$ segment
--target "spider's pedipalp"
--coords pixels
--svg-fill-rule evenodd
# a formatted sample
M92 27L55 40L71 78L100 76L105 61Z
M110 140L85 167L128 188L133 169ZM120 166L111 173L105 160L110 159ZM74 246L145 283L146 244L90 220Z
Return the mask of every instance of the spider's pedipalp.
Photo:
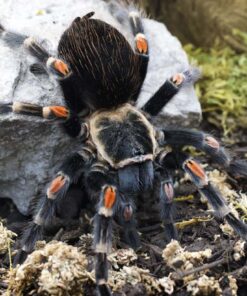
M120 194L119 199L118 206L116 211L115 218L117 221L122 227L124 240L129 246L135 250L139 248L140 246L140 240L139 235L136 228L137 224L134 216L135 208L133 201L128 195L128 197L124 196L126 195Z
M159 175L158 188L154 191L159 198L160 204L160 210L161 220L163 223L165 234L167 241L171 241L173 239L178 239L177 229L176 228L174 224L174 207L173 200L175 195L173 181L172 177L168 170L167 171L166 166L163 160L158 159L160 157L158 157L156 162L160 165L159 171Z

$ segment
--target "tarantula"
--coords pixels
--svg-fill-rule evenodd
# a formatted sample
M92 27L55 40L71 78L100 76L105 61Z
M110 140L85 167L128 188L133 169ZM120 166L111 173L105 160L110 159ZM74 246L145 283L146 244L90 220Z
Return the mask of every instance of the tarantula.
M28 253L33 250L36 241L42 239L44 230L52 223L54 217L61 216L72 217L78 215L78 209L87 194L96 205L96 214L94 220L94 240L96 283L98 295L111 295L107 282L108 275L107 254L111 247L112 225L113 219L117 219L122 226L127 243L135 249L140 245L134 217L134 199L146 192L152 193L153 184L158 180L159 188L157 195L160 201L161 219L164 224L166 236L170 239L177 239L177 233L173 223L172 204L174 195L173 174L178 168L188 173L200 192L208 199L217 216L224 218L241 237L247 240L247 226L233 215L221 195L208 180L206 175L200 164L182 151L183 146L191 145L210 155L214 161L233 174L247 176L247 165L238 161L232 161L214 137L199 131L170 128L158 129L153 126L152 120L172 97L185 85L194 82L198 75L197 71L187 69L167 80L139 111L135 105L147 71L149 56L148 44L140 14L132 11L128 16L135 40L134 51L123 35L110 25L98 19L93 19L93 12L81 17L77 17L61 37L58 46L58 56L54 57L38 42L33 38L6 31L1 25L1 36L9 44L23 44L39 62L39 68L43 67L50 73L56 76L63 92L66 106L40 106L17 102L0 106L0 113L12 112L62 121L66 131L70 136L79 138L82 143L80 149L63 162L62 166L48 187L46 195L38 204L32 221L22 236L22 249L16 257L16 263L23 261ZM84 195L73 199L73 185L83 179ZM80 112L84 112L83 123L79 119ZM167 145L172 148L168 152ZM86 116L84 110L89 110Z

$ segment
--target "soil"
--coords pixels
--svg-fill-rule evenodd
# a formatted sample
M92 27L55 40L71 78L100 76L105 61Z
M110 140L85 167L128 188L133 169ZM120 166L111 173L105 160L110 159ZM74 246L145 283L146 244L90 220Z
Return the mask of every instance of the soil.
M203 274L215 278L219 283L222 291L222 295L235 295L229 287L229 275L232 275L237 281L238 290L237 295L247 295L247 244L245 244L245 255L242 256L239 261L234 260L233 251L234 244L240 239L233 235L229 235L223 232L220 227L222 220L210 217L209 221L199 222L185 227L179 230L179 240L182 247L189 251L200 251L210 247L213 255L198 266L202 267L202 271L193 273L195 279L200 277ZM165 237L163 229L160 224L157 205L145 199L137 209L138 229L142 233L141 240L142 246L137 252L138 258L135 265L141 268L149 270L151 275L158 279L167 276L171 273L176 285L172 295L180 296L193 295L186 289L186 285L182 279L183 275L177 273L176 269L172 268L165 264L162 256L162 252L166 245ZM196 217L208 218L207 205L202 203L198 194L193 186L187 183L176 193L180 196L194 195L193 200L181 201L175 202L176 212L175 211L176 222L186 221ZM25 217L20 214L10 200L1 198L0 217L6 221L7 227L15 232L19 235L25 224L32 217ZM78 247L82 246L79 238L83 233L92 232L91 219L83 219L85 223L81 223L61 229L55 234L46 238L61 240ZM231 145L231 151L240 158L246 157L247 145L247 136L245 131L240 131L233 137L234 145ZM126 295L131 296L144 295L148 295L142 283L133 286L126 284L122 291L113 295ZM8 254L0 256L0 294L6 292L7 285L3 278L6 271L9 267ZM243 180L234 180L230 177L227 181L237 190L243 189L243 192L247 192L247 182ZM113 248L124 248L126 246L122 240L118 239L121 234L119 227L115 225ZM94 286L85 284L85 295L94 295ZM93 262L93 252L90 246L86 246L86 252L89 262ZM212 127L203 121L201 129L212 132ZM81 217L93 218L93 213L89 211L83 211ZM221 137L220 131L213 129L214 135ZM213 169L209 160L210 165L208 169ZM207 295L217 295L216 293L212 293ZM15 247L18 247L18 240ZM204 295L199 293L194 295ZM148 255L144 257L145 252Z

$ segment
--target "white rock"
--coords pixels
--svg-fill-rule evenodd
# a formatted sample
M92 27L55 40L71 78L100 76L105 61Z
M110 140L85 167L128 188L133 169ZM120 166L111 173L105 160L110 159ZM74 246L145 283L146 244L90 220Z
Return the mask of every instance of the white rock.
M54 172L68 153L75 149L78 143L65 135L58 126L48 123L41 119L11 114L0 116L0 197L11 197L21 212L26 213L30 199L40 192L44 192L44 188ZM9 0L1 0L0 5L0 22L7 28L24 34L49 39L54 50L61 35L75 17L83 15L91 11L96 11L95 16L117 27L133 45L133 38L129 27L120 24L111 14L106 3L101 0L89 0L85 1L77 0L45 0L41 1L37 0L28 1L22 0L15 1ZM56 82L46 77L36 77L28 70L32 60L22 48L10 49L0 39L0 71L1 75L0 84L0 103L16 101L37 103L43 105L62 104L62 95ZM138 103L141 107L167 78L178 71L184 70L188 65L188 60L178 40L169 33L164 25L155 21L146 19L144 24L150 44L150 60L149 71ZM201 112L199 103L191 86L179 94L167 106L158 119L160 125L175 119L177 123L185 123L198 122Z

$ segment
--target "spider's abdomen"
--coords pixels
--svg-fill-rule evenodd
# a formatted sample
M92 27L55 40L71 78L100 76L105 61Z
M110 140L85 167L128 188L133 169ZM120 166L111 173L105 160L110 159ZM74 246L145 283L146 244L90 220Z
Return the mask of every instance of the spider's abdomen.
M140 63L138 55L135 55L131 47L123 35L116 29L103 21L95 19L91 19L87 16L75 19L69 28L64 32L59 43L58 50L59 56L69 64L75 76L76 92L80 94L80 100L82 100L92 109L96 110L102 108L110 108L128 102L138 91L142 82L140 76Z
M113 168L121 168L130 164L139 163L149 160L153 160L156 145L155 134L152 126L143 114L129 104L126 104L114 110L97 112L93 114L90 120L90 133L93 141L97 148L99 155L110 164Z

